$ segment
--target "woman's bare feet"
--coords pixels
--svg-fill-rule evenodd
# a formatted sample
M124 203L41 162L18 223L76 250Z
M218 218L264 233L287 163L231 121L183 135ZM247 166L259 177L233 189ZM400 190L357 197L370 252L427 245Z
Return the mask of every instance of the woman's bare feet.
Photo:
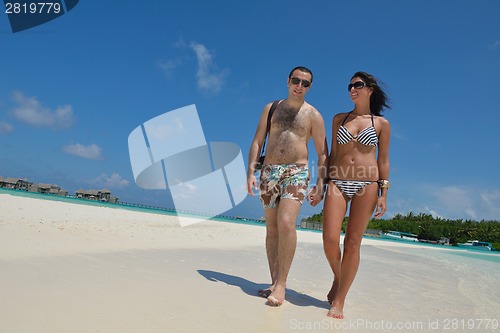
M327 295L327 299L329 304L330 304L331 306L334 301L338 291L339 286L337 282L336 284L336 280L334 280L332 285L331 289Z
M327 315L329 317L337 319L344 319L343 308L344 304L339 302L336 302L334 301L332 306Z

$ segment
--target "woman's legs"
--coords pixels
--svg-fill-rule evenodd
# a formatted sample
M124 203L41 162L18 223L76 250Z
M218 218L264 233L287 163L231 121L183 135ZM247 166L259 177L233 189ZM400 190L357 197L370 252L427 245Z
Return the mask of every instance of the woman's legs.
M325 255L333 272L333 284L327 296L328 301L331 305L338 291L341 274L341 260L340 239L340 235L343 219L344 219L347 207L347 200L339 189L330 180L324 204L323 217L323 242Z
M350 209L349 218L346 233L344 240L344 252L342 258L339 288L328 315L337 318L343 318L343 310L345 299L356 275L359 266L360 256L360 247L362 239L370 218L372 215L376 205L378 196L378 185L375 181L374 183L366 186L352 198Z

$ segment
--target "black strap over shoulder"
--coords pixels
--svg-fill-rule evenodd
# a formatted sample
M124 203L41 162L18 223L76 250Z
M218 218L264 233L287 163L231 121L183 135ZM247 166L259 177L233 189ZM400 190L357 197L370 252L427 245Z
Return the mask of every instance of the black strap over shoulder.
M271 121L272 116L276 108L280 101L281 100L275 100L271 106L268 114L267 123L267 127L266 136L268 132L269 134L270 129Z
M263 156L265 149L267 138L267 137L269 133L271 124L271 120L272 116L280 101L281 100L275 100L271 106L268 114L267 123L266 136L261 150L261 154L259 155Z

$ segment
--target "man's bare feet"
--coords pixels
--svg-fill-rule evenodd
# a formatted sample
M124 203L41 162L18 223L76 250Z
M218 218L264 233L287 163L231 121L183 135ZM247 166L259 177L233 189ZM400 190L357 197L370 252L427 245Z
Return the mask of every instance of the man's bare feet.
M267 299L272 293L274 291L275 287L275 285L273 284L268 287L269 288L258 290L258 294L259 296Z
M268 289L264 289L262 290L258 290L258 294L259 296L267 299L271 294L272 292L272 290Z
M285 299L285 289L278 286L276 286L273 291L267 298L269 305L274 306L278 306L282 305Z
M277 307L283 304L284 300L278 299L271 295L267 298L269 305Z

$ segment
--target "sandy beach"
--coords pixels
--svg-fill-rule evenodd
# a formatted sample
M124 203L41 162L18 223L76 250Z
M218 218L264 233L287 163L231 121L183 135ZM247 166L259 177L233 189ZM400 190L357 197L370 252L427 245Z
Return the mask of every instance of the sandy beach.
M292 332L296 331L381 332L498 332L500 316L499 257L480 254L470 255L456 249L367 239L363 240L361 266L347 300L344 320L331 319L326 316L329 306L325 298L331 284L332 274L323 253L321 233L299 230L297 250L289 277L286 301L283 306L276 308L266 305L266 300L257 296L257 290L267 286L269 278L264 246L265 228L261 226L215 221L205 221L180 228L177 217L115 208L93 206L27 197L0 192L0 333L35 332L39 333L118 332Z

